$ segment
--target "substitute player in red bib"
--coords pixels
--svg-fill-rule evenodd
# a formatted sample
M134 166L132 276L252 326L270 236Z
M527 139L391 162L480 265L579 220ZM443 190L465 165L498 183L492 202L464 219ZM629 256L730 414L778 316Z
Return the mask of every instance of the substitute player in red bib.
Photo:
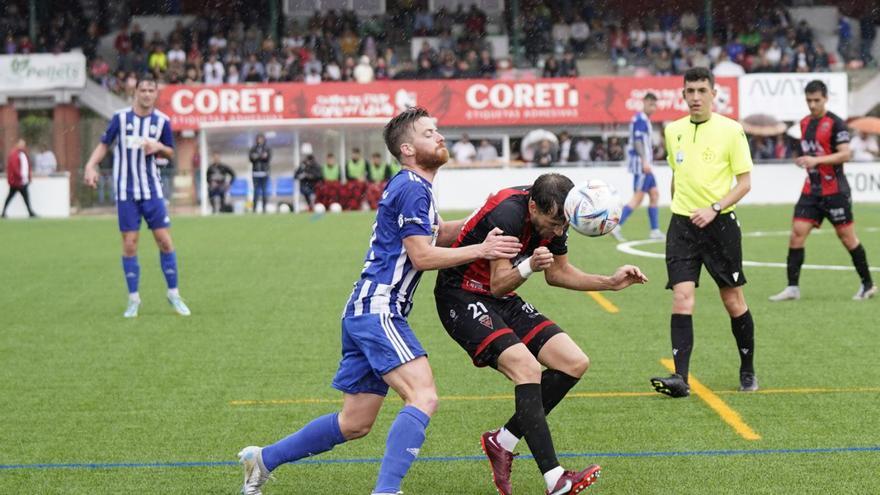
M788 286L779 293L770 297L770 301L796 300L800 298L799 280L801 268L805 258L805 242L812 229L819 227L826 217L834 227L838 237L849 253L862 283L854 296L853 300L866 300L877 294L879 288L873 283L865 251L854 230L850 188L842 167L851 157L849 132L843 120L833 113L826 110L827 99L827 87L822 81L813 80L805 88L805 96L811 114L800 121L802 134L801 147L803 155L796 159L796 164L806 170L807 174L801 195L795 207L787 259Z
M435 288L435 298L439 316L447 332L471 357L476 367L492 366L515 383L515 414L503 427L483 434L480 442L492 466L494 483L502 495L511 494L510 475L514 449L520 438L524 437L546 482L548 495L577 494L592 483L598 475L600 467L594 464L579 472L564 470L558 462L546 417L585 373L589 365L588 357L561 328L513 292L534 272L543 271L547 284L579 291L616 290L648 281L636 266L622 266L611 276L587 274L570 264L567 255L567 222L563 210L564 201L573 184L568 178L559 174L544 174L533 185L504 189L493 196L467 220L453 247L476 244L489 232L499 228L507 235L519 237L523 247L518 256L511 260L476 261L440 271Z

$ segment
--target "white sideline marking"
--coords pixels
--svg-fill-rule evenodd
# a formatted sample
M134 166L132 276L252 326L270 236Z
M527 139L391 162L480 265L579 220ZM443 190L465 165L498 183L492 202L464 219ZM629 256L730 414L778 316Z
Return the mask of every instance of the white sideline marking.
M617 249L624 253L636 256L659 259L665 259L665 254L661 253L654 253L638 249L636 247L651 244L662 243L666 240L645 239L643 240L629 241L618 244ZM850 271L854 270L853 266L803 264L802 269L845 271ZM790 230L784 231L762 231L743 233L743 237L759 237L782 236L790 235ZM744 260L742 265L753 267L787 268L786 263L772 262L761 262ZM868 227L860 230L864 232L879 232L880 228L876 227ZM814 230L811 235L825 234L828 230ZM880 272L880 267L870 267L871 272Z

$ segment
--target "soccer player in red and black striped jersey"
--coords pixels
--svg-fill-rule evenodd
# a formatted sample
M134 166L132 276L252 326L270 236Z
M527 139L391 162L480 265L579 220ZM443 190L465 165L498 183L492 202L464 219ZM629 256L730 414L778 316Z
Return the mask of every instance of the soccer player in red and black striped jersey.
M800 299L799 278L805 255L805 242L813 228L818 228L826 217L834 227L838 237L849 252L862 283L853 300L866 300L877 294L878 288L873 283L865 251L856 235L853 222L852 201L849 185L842 166L852 157L849 145L850 137L846 125L840 117L826 110L827 99L827 87L821 80L812 80L805 88L806 101L811 114L801 120L801 156L796 159L796 164L808 171L801 195L795 207L787 261L788 285L782 292L770 297L771 302Z
M561 174L543 174L530 186L504 189L493 196L465 222L453 247L474 245L495 229L519 238L523 247L516 257L507 260L477 261L439 271L435 290L435 299L439 316L447 332L471 357L476 367L492 366L515 383L515 413L503 428L482 434L481 443L492 467L494 483L502 495L510 495L510 472L515 448L520 438L524 437L543 475L550 495L577 493L595 480L600 468L594 464L579 472L564 470L558 462L546 417L585 373L589 364L587 356L562 329L514 292L534 272L542 271L548 284L580 291L619 290L636 283L645 283L647 279L636 266L621 266L611 277L585 273L568 263L567 236L568 223L563 210L566 195L573 187L571 180Z

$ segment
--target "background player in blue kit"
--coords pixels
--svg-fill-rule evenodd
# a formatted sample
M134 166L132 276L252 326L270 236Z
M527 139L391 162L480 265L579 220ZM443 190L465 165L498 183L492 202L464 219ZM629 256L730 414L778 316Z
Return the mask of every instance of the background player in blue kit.
M633 211L637 209L643 201L646 191L649 198L648 214L650 226L649 237L653 239L665 239L664 235L659 228L659 212L658 207L659 193L652 167L653 148L652 127L650 116L656 110L657 96L649 92L643 97L643 109L631 119L628 151L627 155L629 172L633 175L633 196L623 210L618 228L612 231L612 235L619 241L625 241L621 228Z
M156 158L173 159L173 135L169 117L155 108L158 91L156 80L147 74L137 80L134 105L115 113L99 143L92 153L85 167L85 183L96 188L99 178L98 165L104 159L110 146L115 142L113 149L113 173L119 226L123 242L122 264L129 292L129 301L124 316L130 319L137 316L141 300L138 291L140 268L137 257L137 249L142 216L152 231L160 252L160 265L168 286L167 299L179 315L190 316L190 311L183 301L178 290L178 272L176 256L170 232L170 219L166 210Z
M282 464L328 451L338 444L365 436L371 430L390 385L405 402L389 431L384 456L373 494L397 494L404 476L417 456L425 438L425 432L438 400L432 372L426 354L407 321L422 271L451 267L482 259L513 258L522 247L515 237L500 235L500 229L491 230L481 243L462 248L442 248L452 244L464 221L441 222L432 191L432 181L437 171L450 157L443 138L425 109L410 108L392 119L385 127L384 136L387 147L404 168L389 181L380 201L362 272L345 307L342 320L342 358L332 385L343 393L342 410L315 419L290 436L264 448L249 446L238 453L245 472L242 494L257 495L273 470Z

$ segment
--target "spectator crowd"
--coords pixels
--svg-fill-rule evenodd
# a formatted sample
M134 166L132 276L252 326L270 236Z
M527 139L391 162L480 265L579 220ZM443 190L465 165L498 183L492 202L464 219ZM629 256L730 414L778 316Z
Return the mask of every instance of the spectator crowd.
M838 50L829 50L815 39L813 31L805 21L794 23L787 10L773 1L742 12L727 6L715 10L711 21L713 37L706 43L707 18L693 12L657 11L649 8L638 17L624 16L615 9L597 9L594 4L552 0L524 2L519 18L513 20L508 9L503 19L491 19L475 5L430 11L422 1L383 15L359 16L350 11L318 11L305 20L286 19L276 38L266 30L265 20L251 12L228 14L208 11L187 25L179 20L169 34L147 33L135 22L120 28L113 40L113 55L109 61L98 53L104 29L72 7L54 15L33 41L28 35L27 17L16 3L8 4L0 21L0 33L5 35L4 53L62 52L79 47L88 58L90 76L118 94L131 94L137 73L153 72L157 79L168 83L209 84L294 81L298 82L347 81L367 82L390 79L495 78L512 69L511 57L495 58L486 37L490 30L504 31L521 30L525 56L537 75L545 77L578 77L578 58L606 53L618 68L631 67L659 75L680 74L692 66L710 66L717 75L736 75L748 72L805 72L830 70L840 52L841 63L876 64L871 55L879 13L870 11L858 18L858 37L850 19L841 16L838 27ZM425 41L413 58L401 48L418 36L432 37L432 42Z

